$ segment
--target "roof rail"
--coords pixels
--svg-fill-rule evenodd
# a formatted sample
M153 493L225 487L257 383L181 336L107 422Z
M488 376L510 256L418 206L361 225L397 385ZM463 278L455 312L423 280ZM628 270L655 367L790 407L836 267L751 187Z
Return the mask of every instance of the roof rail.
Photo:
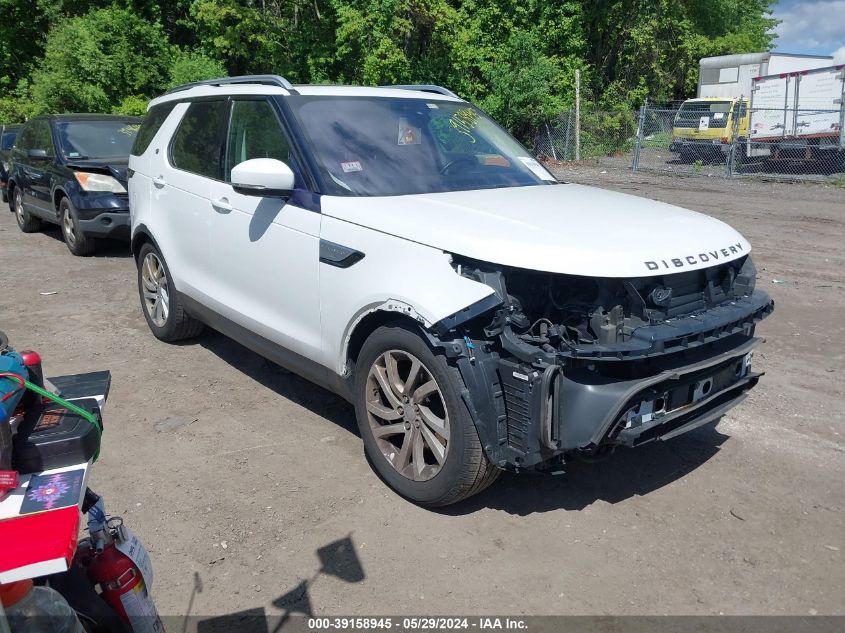
M386 85L380 87L408 90L412 90L435 93L456 98L460 98L458 95L444 87L432 84L418 84L416 85Z
M256 84L277 86L288 90L295 94L296 92L293 86L288 80L281 76L265 74L263 75L247 75L212 79L194 82L178 86L169 90L166 94L169 94L186 90L200 86L216 86L242 84Z

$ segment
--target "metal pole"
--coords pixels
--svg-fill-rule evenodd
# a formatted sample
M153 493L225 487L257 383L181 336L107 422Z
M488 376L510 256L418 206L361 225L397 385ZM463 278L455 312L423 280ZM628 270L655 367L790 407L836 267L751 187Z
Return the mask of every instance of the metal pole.
M638 168L640 156L642 141L646 107L646 102L641 106L638 121L638 127L636 136L634 152L632 164L632 171L636 171Z
M555 149L553 140L549 130L548 123L545 123L545 127L552 154L553 159L557 162L557 157Z
M576 85L575 100L575 160L580 161L580 69L575 69L575 76Z
M570 160L570 144L573 113L571 107L566 114L566 126L565 141L564 156L564 160Z
M730 142L726 164L726 178L731 178L733 174L734 163L735 159L738 140L738 133L740 118L743 108L744 96L740 95L739 99L735 104L733 110L733 114L730 133Z

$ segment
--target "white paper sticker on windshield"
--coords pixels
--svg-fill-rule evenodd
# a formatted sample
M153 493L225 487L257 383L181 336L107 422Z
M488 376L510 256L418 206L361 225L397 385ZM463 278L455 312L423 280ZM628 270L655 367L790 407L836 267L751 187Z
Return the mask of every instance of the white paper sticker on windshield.
M556 178L547 170L535 159L531 157L517 157L534 175L544 180L551 181L556 181Z
M426 103L426 104L429 109L440 109L438 108L440 107L433 103Z
M364 171L360 161L355 161L349 161L341 162L341 166L344 172L347 173Z
M724 113L722 112L717 112L713 114L713 118L717 120L724 118Z

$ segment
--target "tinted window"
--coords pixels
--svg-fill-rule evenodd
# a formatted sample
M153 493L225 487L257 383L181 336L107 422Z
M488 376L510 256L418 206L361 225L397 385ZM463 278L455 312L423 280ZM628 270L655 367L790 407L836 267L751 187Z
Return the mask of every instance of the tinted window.
M36 149L42 149L46 150L48 156L52 157L55 155L50 125L47 120L37 120L32 122L32 132L33 136L31 144L31 148Z
M146 150L156 134L176 104L175 100L151 107L143 120L130 153L137 156L142 155Z
M219 180L223 180L223 160L228 114L228 101L204 101L191 103L180 124L172 143L171 152L171 159L174 166L180 169Z
M84 120L55 123L59 146L64 156L70 159L105 158L128 158L129 152L140 125L139 119Z
M18 149L25 151L29 149L33 148L33 141L34 137L33 133L32 124L30 123L23 128L20 133L16 144Z
M4 132L0 141L0 150L8 150L12 148L14 144L17 134L17 130L13 130Z
M272 158L290 164L290 149L288 140L281 127L278 119L269 103L262 100L245 100L233 102L227 149L225 179L229 181L232 167L244 161L256 158Z

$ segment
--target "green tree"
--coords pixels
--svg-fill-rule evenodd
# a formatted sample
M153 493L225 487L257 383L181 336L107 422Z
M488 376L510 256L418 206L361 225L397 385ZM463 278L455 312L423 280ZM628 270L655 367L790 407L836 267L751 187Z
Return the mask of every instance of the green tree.
M60 22L49 32L44 58L33 74L31 92L37 106L44 111L86 111L97 112L108 111L127 96L155 94L167 84L172 49L160 26L145 20L129 9L111 7L92 11L85 15Z
M483 107L502 124L519 136L542 120L564 109L563 100L559 97L562 77L561 68L551 59L541 54L539 38L529 31L516 31L501 49L501 53L485 64L484 75L489 87L488 95L481 102Z
M227 76L226 70L220 61L212 59L201 53L177 50L172 54L169 71L169 79L166 87L171 88L175 86L202 80Z

